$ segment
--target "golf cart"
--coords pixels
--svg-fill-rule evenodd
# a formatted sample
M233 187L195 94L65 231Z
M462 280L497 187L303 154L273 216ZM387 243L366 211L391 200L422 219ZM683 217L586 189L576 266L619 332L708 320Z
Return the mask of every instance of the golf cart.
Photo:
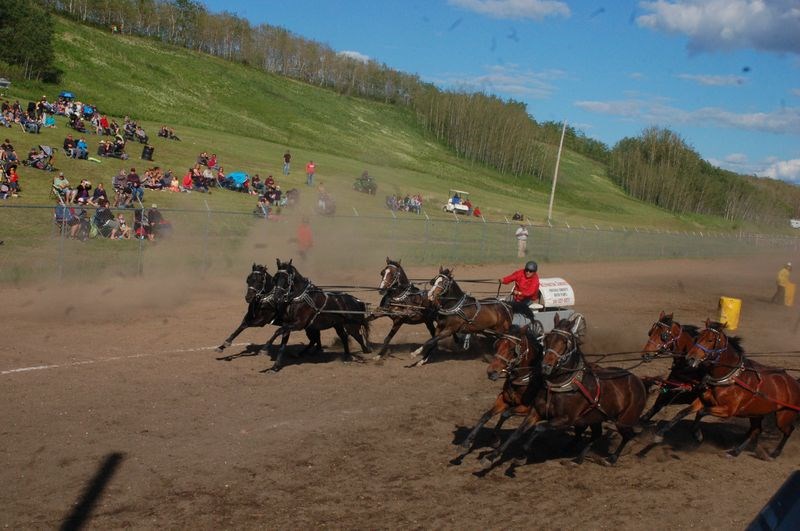
M443 207L443 211L453 213L467 215L470 213L470 207L464 204L467 200L469 196L469 192L458 190L450 189L447 202Z

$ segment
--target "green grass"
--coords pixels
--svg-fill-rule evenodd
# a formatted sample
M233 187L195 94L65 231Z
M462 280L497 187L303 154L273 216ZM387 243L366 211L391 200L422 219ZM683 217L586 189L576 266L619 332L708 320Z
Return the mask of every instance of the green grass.
M309 213L314 193L304 186L304 164L313 158L317 165L317 180L336 198L339 215L376 216L391 219L382 199L388 194L423 193L426 213L433 219L453 219L440 210L450 188L467 189L488 220L501 221L518 209L536 224L546 220L550 182L505 177L488 168L457 158L451 150L435 141L419 127L409 109L348 97L240 65L141 38L118 36L57 18L56 57L65 77L59 86L15 81L7 97L25 102L45 94L52 99L63 89L73 91L80 100L92 103L120 121L125 114L141 121L153 140L156 164L183 174L201 151L215 152L228 173L237 170L275 176L284 190L297 186L306 197L301 213ZM577 226L649 227L685 231L700 228L757 230L754 226L736 227L719 219L696 216L678 216L629 197L608 179L604 165L567 150L563 155L553 213L555 224ZM25 277L24 253L39 244L51 249L51 211L23 215L21 210L0 208L0 223L7 248L19 254L12 277ZM146 192L145 204L156 202L163 208L251 212L255 202L251 196L224 191L209 195ZM118 169L136 166L141 174L146 164L139 159L141 145L129 142L130 161L103 159L99 164L56 157L56 164L75 185L83 177L108 185ZM50 205L49 192L53 174L20 167L23 195L3 204ZM72 132L60 116L55 129L44 130L41 135L25 135L18 127L0 132L11 139L21 156L35 143L60 147L66 134ZM234 248L253 221L246 216L230 216L215 224L211 236ZM373 197L352 191L352 182L365 168L378 180L378 194ZM419 223L391 224L397 241L422 238ZM155 135L161 123L175 127L182 142L163 140ZM482 240L495 234L485 231L466 238L488 252L501 252ZM287 148L293 152L293 173L287 178L281 175L282 155ZM108 245L93 244L91 264L101 264ZM376 236L386 229L379 223L363 234ZM95 152L98 138L88 135L90 151ZM455 229L443 228L443 234L458 237Z

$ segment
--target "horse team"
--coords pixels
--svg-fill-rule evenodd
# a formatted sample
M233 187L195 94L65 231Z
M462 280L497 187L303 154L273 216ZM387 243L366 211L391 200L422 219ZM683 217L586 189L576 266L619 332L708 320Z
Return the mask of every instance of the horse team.
M765 416L774 413L782 438L768 458L779 457L800 413L800 383L783 369L762 365L747 358L738 337L726 335L724 324L707 321L703 329L674 322L673 315L662 312L650 328L642 354L643 362L660 357L672 357L671 372L664 378L640 378L628 370L591 363L582 352L579 318L562 319L556 314L551 332L537 336L532 327L512 325L515 313L521 313L533 324L536 318L528 307L493 298L477 299L460 290L451 270L441 268L426 291L412 284L399 262L387 258L377 290L383 297L377 310L368 313L367 304L350 294L318 288L289 262L278 261L275 276L269 274L266 266L254 264L247 278L246 301L249 307L238 328L216 350L222 353L244 329L272 324L279 327L261 349L265 354L279 335L282 340L273 366L261 372L278 371L284 366L287 342L292 331L304 330L310 342L299 354L322 349L320 331L333 328L342 342L344 360L354 360L349 348L349 337L355 338L364 353L370 353L369 338L370 321L389 316L393 323L376 358L385 356L392 338L403 324L425 324L432 336L414 353L422 356L413 366L427 363L441 340L461 334L479 334L496 339L487 372L489 380L506 379L494 403L461 443L466 450L452 462L458 464L475 448L481 430L491 418L500 415L494 430L496 446L481 460L491 468L497 464L515 442L523 438L522 457L527 456L535 440L546 432L572 430L577 451L573 461L579 465L603 434L603 422L613 423L622 440L603 462L613 465L640 425L648 423L664 406L675 403L689 404L669 421L660 424L651 443L639 452L640 457L662 442L664 434L688 415L696 414L690 431L699 443L703 438L699 423L704 416L749 418L750 428L744 440L727 453L735 457L748 447L757 445ZM520 425L500 444L501 425L512 416L523 417ZM650 410L644 411L649 391L656 387L659 395Z

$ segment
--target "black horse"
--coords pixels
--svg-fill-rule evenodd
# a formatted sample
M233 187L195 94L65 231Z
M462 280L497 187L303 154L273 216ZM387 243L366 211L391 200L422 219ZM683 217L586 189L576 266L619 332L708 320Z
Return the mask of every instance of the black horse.
M253 263L252 268L246 279L247 289L244 300L248 303L247 311L238 327L215 351L221 354L225 348L230 347L234 339L245 329L251 327L262 327L273 322L276 316L276 306L272 297L273 285L273 278L267 271L267 266Z
M378 292L383 296L379 308L368 317L369 321L382 317L391 317L393 324L392 328L384 340L381 349L376 357L381 358L386 354L390 342L403 324L425 324L433 338L435 334L436 311L428 300L426 292L416 287L410 282L399 261L394 261L386 256L386 266L380 271L381 281Z
M277 336L282 335L281 345L274 365L268 370L279 371L283 366L284 355L290 332L297 330L305 330L310 342L300 354L302 355L313 347L322 350L320 330L334 328L343 345L344 351L343 360L347 361L352 359L349 348L348 336L354 337L361 347L364 353L370 353L369 340L369 323L366 317L366 304L353 296L345 293L323 291L300 274L290 261L285 263L277 260L278 269L274 277L274 284L273 296L282 319L280 327L266 345L271 344Z
M280 325L281 321L276 302L273 295L274 282L272 277L268 272L266 266L254 263L246 280L247 288L245 295L245 300L248 304L248 308L239 326L221 345L216 348L216 352L221 353L232 344L233 340L247 328L254 327L263 327L268 324ZM266 354L271 341L261 347L261 351ZM230 357L220 359L230 360ZM307 334L310 340L312 335Z

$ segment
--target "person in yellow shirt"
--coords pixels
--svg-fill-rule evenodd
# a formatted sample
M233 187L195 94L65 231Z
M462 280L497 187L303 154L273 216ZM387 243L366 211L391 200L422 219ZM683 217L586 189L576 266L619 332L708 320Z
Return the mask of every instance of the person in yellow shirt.
M771 300L772 303L780 304L784 304L786 287L791 284L790 275L792 268L791 262L787 262L778 272L776 280L776 291Z

